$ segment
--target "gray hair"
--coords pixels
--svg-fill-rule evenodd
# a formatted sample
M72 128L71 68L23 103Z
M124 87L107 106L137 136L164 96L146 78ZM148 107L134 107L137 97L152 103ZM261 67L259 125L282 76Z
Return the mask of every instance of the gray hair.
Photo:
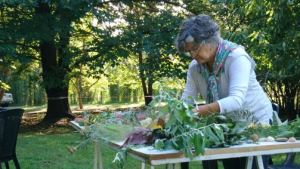
M186 43L193 43L197 45L209 44L216 45L218 44L221 38L220 35L219 26L211 17L207 15L202 14L200 15L194 16L183 21L183 22L180 27L180 30L175 43L176 43L176 47L179 52L185 52L185 47Z

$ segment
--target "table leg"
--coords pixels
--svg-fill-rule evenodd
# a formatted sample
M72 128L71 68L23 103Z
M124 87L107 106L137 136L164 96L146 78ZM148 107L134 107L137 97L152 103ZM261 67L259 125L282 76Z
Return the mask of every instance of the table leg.
M181 165L179 163L175 163L177 164L174 164L174 169L181 169Z
M100 143L97 141L95 141L94 144L94 169L103 169L102 156L101 152Z
M166 164L166 169L174 169L174 164Z
M246 169L252 169L253 160L253 156L249 156L251 157L247 157L246 165Z
M257 156L256 155L258 169L264 169L264 167L262 157L261 155Z
M150 169L155 169L154 166L153 167L151 164Z
M98 153L97 144L98 143L94 142L94 166L93 164L94 167L92 168L97 169L97 165L98 161L97 163L98 159Z
M142 164L141 169L145 169L145 163L143 161Z
M181 169L180 164L174 163L172 164L166 164L166 169L180 169L180 167Z

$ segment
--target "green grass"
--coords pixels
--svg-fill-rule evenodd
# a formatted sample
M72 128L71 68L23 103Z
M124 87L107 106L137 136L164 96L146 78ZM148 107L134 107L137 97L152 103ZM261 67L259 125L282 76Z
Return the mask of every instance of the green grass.
M67 150L67 146L74 146L78 141L83 139L77 131L76 133L73 129L65 128L65 126L60 134L53 134L46 132L32 132L20 133L18 138L17 149L17 155L22 169L89 169L93 168L93 145L91 144L85 148L77 151L76 153L72 154ZM118 169L112 162L113 159L116 152L108 148L104 145L102 145L102 151L104 166L105 169ZM135 169L140 168L141 164L136 160L130 157L126 160L125 169ZM201 162L192 162L190 168L191 169L202 169ZM275 162L278 163L284 159L284 156L277 155L275 158ZM154 167L157 169L165 169L165 166ZM56 128L55 133L59 133L59 129ZM300 157L298 154L297 162L299 163ZM148 165L147 168L151 168ZM223 169L220 166L219 169Z
M93 168L93 145L91 144L84 148L77 151L75 154L70 154L66 147L76 145L77 142L78 144L78 140L83 140L79 133L72 131L68 133L62 134L55 134L33 133L23 133L19 134L17 146L17 155L22 169L76 169L88 169ZM102 145L102 151L104 167L106 169L117 169L116 165L111 163L115 155L116 151L112 150L108 148L104 145ZM133 169L140 168L141 163L134 159L129 156L125 164L125 169ZM201 169L201 162L193 162L191 169ZM156 169L164 169L166 166L160 166Z
M75 133L65 134L54 134L46 135L37 133L35 134L20 134L18 139L17 150L17 155L21 165L22 169L55 169L53 168L60 169L73 169L77 168L80 169L91 168L92 162L88 159L92 159L91 148L84 149L80 152L73 155L68 152L66 147L74 144L80 138L79 134Z

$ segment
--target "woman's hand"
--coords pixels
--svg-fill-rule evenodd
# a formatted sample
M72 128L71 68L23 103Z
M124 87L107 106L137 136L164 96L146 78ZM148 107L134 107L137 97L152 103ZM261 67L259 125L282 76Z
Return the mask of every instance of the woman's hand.
M201 116L206 116L210 114L211 113L207 110L206 105L200 105L202 106L197 106L197 107L193 109L193 111L196 115Z
M218 103L216 102L208 104L197 106L194 110L193 108L193 112L199 116L207 116L213 113L216 113L220 111L220 108Z

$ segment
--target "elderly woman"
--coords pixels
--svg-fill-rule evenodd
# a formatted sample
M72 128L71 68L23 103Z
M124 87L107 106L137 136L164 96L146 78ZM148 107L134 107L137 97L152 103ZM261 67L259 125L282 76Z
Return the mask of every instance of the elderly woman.
M187 53L193 59L189 66L186 85L185 89L181 98L189 103L194 101L190 98L195 98L200 94L206 101L205 105L198 106L195 112L202 117L213 113L218 113L222 114L228 112L244 109L248 110L254 113L254 120L260 123L269 123L272 118L272 108L271 103L267 96L258 82L256 78L255 70L255 62L247 53L243 47L232 42L225 40L220 37L220 32L218 24L209 16L203 15L194 16L184 21L181 26L176 42L176 46L179 52ZM245 167L245 158L236 158L234 159L223 160L224 169L236 169ZM210 169L217 168L216 161L205 161L204 168Z

